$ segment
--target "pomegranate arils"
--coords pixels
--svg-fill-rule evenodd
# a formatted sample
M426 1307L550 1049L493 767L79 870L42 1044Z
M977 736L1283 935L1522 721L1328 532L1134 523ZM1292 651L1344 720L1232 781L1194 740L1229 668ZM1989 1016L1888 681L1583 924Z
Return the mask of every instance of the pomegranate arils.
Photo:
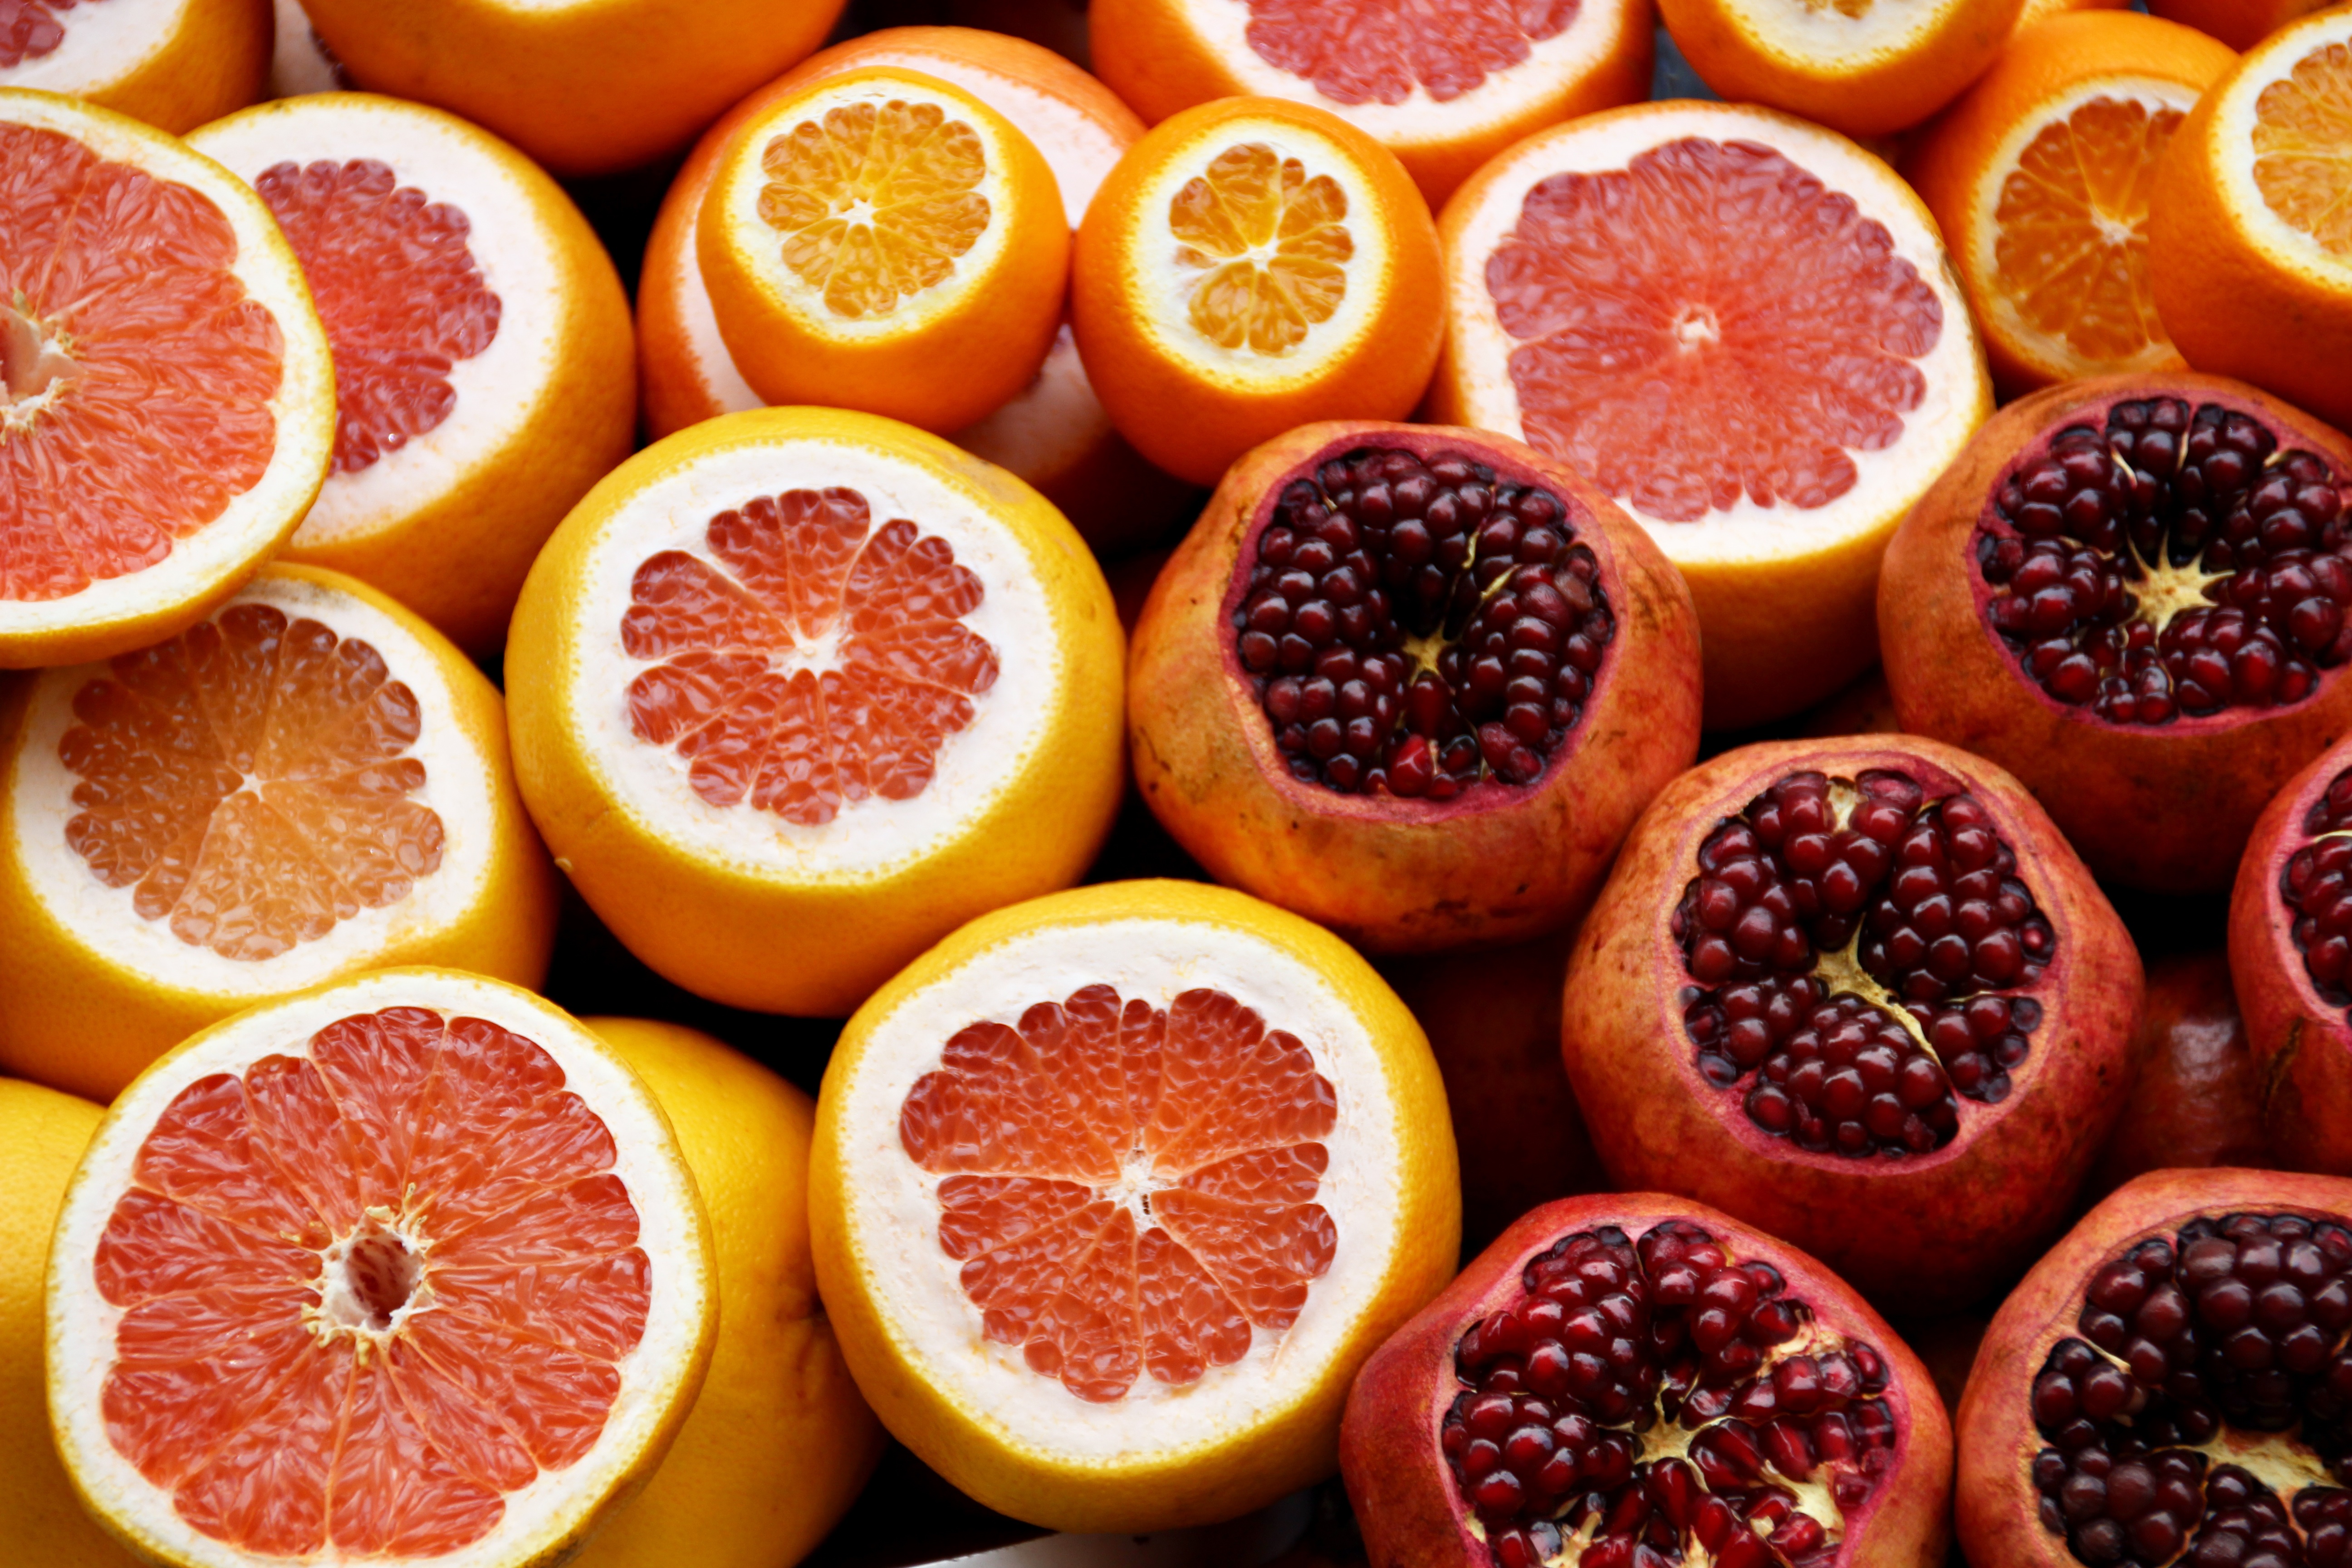
M1745 1083L1744 1108L1755 1125L1808 1150L1855 1156L1922 1154L1949 1142L1959 1127L1954 1093L1986 1103L2004 1099L2042 1012L2034 998L2000 994L2036 984L2055 942L1983 805L1964 793L1931 801L1914 778L1876 769L1848 784L1811 771L1785 776L1706 837L1675 921L1694 986L1685 992L1685 1023L1707 1080L1727 1091Z
M1523 1300L1473 1326L1456 1346L1458 1393L1442 1426L1441 1444L1462 1495L1476 1513L1496 1562L1511 1568L1557 1562L1565 1541L1582 1541L1580 1568L1656 1568L1697 1560L1723 1568L1768 1568L1824 1557L1843 1533L1843 1513L1865 1502L1893 1465L1895 1421L1884 1398L1889 1368L1874 1346L1828 1337L1769 1263L1736 1261L1698 1225L1669 1220L1633 1240L1615 1226L1568 1235L1526 1267Z
M2115 404L2103 428L2069 425L2003 481L1976 542L1979 572L1991 591L1985 614L2030 676L2054 698L2119 724L2158 725L2232 708L2261 709L2297 703L2315 689L2319 673L2352 657L2352 519L2347 519L2346 481L2311 451L2279 451L2273 432L2250 415L2215 405L2159 398Z
M2340 1220L2294 1214L2236 1214L2190 1222L2172 1238L2141 1241L2093 1277L2073 1336L2057 1342L2032 1386L2032 1417L2046 1443L2032 1468L2043 1524L2084 1563L2151 1568L2179 1561L2194 1568L2342 1568L2352 1557L2352 1234ZM2300 1482L2284 1500L2277 1488L2290 1479Z
M2304 827L2313 839L2296 851L2280 875L2280 895L2293 919L2292 932L2308 975L2323 999L2332 1005L2352 1007L2352 768L2333 779L2327 791L2307 812Z
M1294 776L1337 791L1445 800L1486 779L1528 784L1580 716L1615 626L1595 560L1553 492L1516 484L1465 455L1365 447L1331 460L1284 488L1259 541L1245 595L1233 619L1237 650Z

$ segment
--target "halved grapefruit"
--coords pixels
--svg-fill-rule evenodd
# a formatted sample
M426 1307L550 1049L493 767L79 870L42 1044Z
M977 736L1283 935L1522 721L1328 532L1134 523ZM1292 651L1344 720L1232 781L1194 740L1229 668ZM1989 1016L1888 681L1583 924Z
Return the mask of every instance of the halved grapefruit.
M298 265L268 206L225 169L143 124L45 92L0 90L0 668L70 663L127 651L184 629L232 593L293 531L324 479L334 437L333 378L329 347Z
M389 963L457 963L530 985L542 976L553 937L555 882L514 790L499 692L458 651L404 607L354 580L314 568L272 564L218 612L173 639L105 664L51 668L0 690L0 1067L103 1100L188 1033L257 1002Z
M1798 710L1846 683L1874 658L1877 562L1896 524L1991 409L1985 362L1958 284L1928 212L1890 168L1844 138L1768 109L1671 100L1603 113L1538 134L1486 167L1449 204L1440 227L1449 263L1448 338L1431 399L1437 418L1503 432L1579 468L1643 523L1688 580L1701 621L1707 728L1742 728Z
M152 1559L181 1568L243 1568L263 1560L514 1568L558 1560L657 1464L697 1395L716 1335L718 1294L709 1231L689 1172L654 1095L599 1037L551 1005L513 986L450 970L394 969L329 984L249 1010L187 1040L114 1102L68 1187L50 1253L47 1294L48 1399L59 1450L85 1502L107 1527Z
M9 0L0 6L0 88L44 90L81 99L176 134L252 102L262 93L270 61L274 27L270 0Z
M1101 885L1020 904L971 922L892 980L853 1017L835 1050L820 1096L810 1196L819 1285L854 1374L892 1433L954 1483L992 1508L1054 1528L1135 1533L1235 1516L1330 1471L1347 1386L1363 1358L1452 1276L1459 1240L1459 1180L1442 1083L1421 1027L1366 962L1324 929L1238 892L1191 883L1147 881Z

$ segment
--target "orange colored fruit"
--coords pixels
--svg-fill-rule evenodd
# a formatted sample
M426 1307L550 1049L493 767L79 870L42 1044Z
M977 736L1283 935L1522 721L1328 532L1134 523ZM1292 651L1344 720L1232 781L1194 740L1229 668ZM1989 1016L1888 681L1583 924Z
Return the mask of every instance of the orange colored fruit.
M334 434L333 380L329 347L295 258L268 207L233 175L173 139L117 114L42 92L0 90L0 668L107 658L178 633L228 596L294 530L324 479Z
M2027 0L2016 24L2019 31L2041 21L2076 11L2095 9L2130 9L2128 0Z
M2210 89L2181 128L2158 168L2150 198L2149 261L2156 306L2176 346L2195 369L2245 379L2343 427L2352 421L2352 8L2339 6L2287 26L2252 49Z
M818 1016L844 1016L898 968L971 916L1076 880L1107 833L1121 785L1121 640L1108 587L1086 546L1047 502L1012 477L912 426L839 409L781 408L724 416L652 446L608 476L560 528L524 588L505 666L519 779L541 833L587 901L638 957L687 988L735 1005Z
M1535 130L1594 110L1639 100L1649 95L1654 27L1648 0L1542 0L1516 7L1449 0L1423 5L1301 5L1276 0L1097 0L1088 12L1093 61L1103 79L1152 123L1213 99L1240 96L1289 99L1334 113L1394 152L1434 207L1488 158Z
M2147 0L2152 14L2192 26L2240 51L2247 50L2292 21L2336 4L2339 0Z
M1990 385L1968 310L1928 212L1887 166L1842 137L1769 110L1701 102L1658 102L1592 116L1532 137L1481 171L1449 204L1441 225L1450 275L1446 351L1430 400L1435 418L1499 431L1577 468L1642 521L1689 584L1700 620L1707 729L1738 729L1798 711L1851 680L1874 658L1878 560L1896 524L1990 410Z
M566 511L633 447L635 386L629 304L604 247L562 188L508 144L442 110L369 94L318 93L255 108L193 132L189 143L257 187L299 259L335 355L338 416L333 462L324 487L286 550L287 558L346 572L385 590L478 657L497 651L530 562Z
M1198 884L1144 880L1089 887L1000 910L963 927L892 980L847 1024L821 1087L810 1205L820 1288L858 1384L895 1435L958 1487L992 1508L1055 1529L1138 1533L1235 1516L1330 1472L1347 1385L1364 1358L1453 1274L1460 1232L1455 1153L1439 1076L1421 1028L1368 963L1327 931L1242 894Z
M2203 90L2235 61L2230 50L2192 29L2136 13L2098 11L2065 15L2021 31L1999 61L1913 145L1904 171L1939 224L1974 310L1996 383L2013 395L2065 380L2114 372L2181 367L2150 299L2146 233L2149 188L2157 161Z
M1073 266L1072 318L1085 368L1111 418L1135 447L1165 470L1198 484L1211 484L1244 451L1301 424L1337 418L1402 418L1425 390L1442 329L1443 271L1428 209L1394 154L1327 110L1278 99L1232 98L1185 110L1156 127L1136 144L1105 183L1079 231Z
M458 963L530 985L542 977L554 932L554 881L513 786L499 694L460 653L409 611L356 581L313 568L272 564L213 616L172 640L106 664L52 668L0 687L0 1067L103 1100L189 1033L249 1005L346 973L402 963Z
M651 1473L694 1403L716 1335L719 1294L709 1227L668 1121L648 1088L590 1030L528 992L453 969L392 969L328 984L249 1010L192 1037L129 1088L101 1122L68 1190L51 1248L47 1296L47 1392L59 1450L86 1505L137 1552L175 1568L244 1568L260 1559L524 1567L566 1558L608 1509Z
M1661 18L1696 74L1722 99L1786 110L1853 136L1879 138L1919 123L1950 102L1998 58L2017 26L2023 0L1658 0Z
M130 4L69 0L11 0L0 12L0 88L44 90L76 97L176 134L255 101L262 93L270 64L274 28L270 0L151 0Z

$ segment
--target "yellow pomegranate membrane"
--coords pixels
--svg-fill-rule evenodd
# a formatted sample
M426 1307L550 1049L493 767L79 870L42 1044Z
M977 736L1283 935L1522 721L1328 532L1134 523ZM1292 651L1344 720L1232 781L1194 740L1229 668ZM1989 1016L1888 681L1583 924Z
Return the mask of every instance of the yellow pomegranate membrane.
M1187 318L1196 332L1222 348L1280 356L1298 347L1312 327L1330 319L1346 297L1345 263L1353 256L1346 194L1329 174L1308 175L1298 159L1283 157L1263 142L1228 146L1171 197L1169 216L1179 268L1201 274L1190 291Z

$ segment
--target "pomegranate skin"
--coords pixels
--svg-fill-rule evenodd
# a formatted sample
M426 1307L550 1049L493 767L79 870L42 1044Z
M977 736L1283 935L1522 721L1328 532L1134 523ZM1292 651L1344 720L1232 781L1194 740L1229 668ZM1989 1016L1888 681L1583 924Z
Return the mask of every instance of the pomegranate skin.
M1689 1219L1738 1257L1768 1260L1786 1278L1789 1294L1811 1303L1820 1321L1844 1337L1867 1342L1882 1352L1893 1373L1885 1394L1899 1430L1894 1468L1848 1521L1843 1547L1822 1563L1839 1568L1941 1568L1948 1550L1954 1452L1949 1422L1927 1370L1877 1313L1824 1266L1797 1248L1702 1204L1649 1192L1567 1197L1534 1210L1511 1226L1432 1302L1388 1340L1360 1369L1350 1392L1340 1435L1340 1469L1373 1568L1491 1568L1496 1560L1479 1535L1439 1444L1442 1424L1459 1389L1454 1374L1456 1344L1474 1324L1524 1295L1522 1276L1529 1262L1564 1236L1613 1224L1634 1237L1664 1220Z
M1959 1545L1969 1563L2005 1568L2082 1568L2063 1536L2049 1531L2039 1518L2039 1498L2031 1472L2034 1456L2047 1445L2035 1427L2031 1405L2033 1384L2059 1340L2080 1336L2077 1320L2090 1279L2106 1263L2143 1238L2170 1234L2194 1217L2247 1211L2302 1210L2352 1215L2352 1182L2314 1175L2217 1168L2155 1171L2131 1181L2092 1209L2037 1263L2000 1305L1979 1349L1956 1421L1958 1452L1955 1515Z
M1888 735L1758 743L1719 755L1673 782L1638 823L1574 945L1563 1001L1562 1056L1604 1167L1617 1187L1672 1191L1717 1206L1813 1253L1886 1312L1925 1315L1969 1306L2022 1267L2063 1223L2070 1201L2118 1116L2130 1085L2130 1038L2145 986L2137 948L2103 894L2038 805L2009 773L1980 759L1920 736ZM1960 1099L1958 1132L1940 1148L1896 1158L1808 1152L1751 1121L1738 1087L1718 1088L1704 1077L1683 1015L1693 981L1673 923L1706 839L1776 782L1808 769L1847 780L1873 768L1906 772L1936 796L1966 790L1985 806L2054 937L2053 957L2031 992L2043 1010L2007 1096L1993 1104Z
M1373 954L1420 952L1523 940L1570 925L1590 902L1626 831L1653 794L1696 756L1701 706L1697 626L1687 587L1643 530L1578 474L1519 443L1483 430L1370 421L1305 425L1238 458L1155 583L1131 641L1129 717L1133 774L1144 797L1172 836L1217 879L1304 914ZM1458 450L1495 468L1505 479L1549 490L1567 507L1576 542L1593 551L1615 628L1581 712L1532 782L1519 786L1490 777L1447 802L1342 792L1292 777L1236 649L1231 617L1247 591L1255 548L1287 481L1364 446L1403 448L1423 458Z
M2226 889L2257 816L2278 787L2352 722L2352 684L2342 665L2322 669L2315 689L2302 702L2258 710L2231 706L2201 719L2183 713L2163 725L2118 724L2059 700L2032 680L1988 623L1972 542L2005 477L2066 426L2102 422L2113 404L2163 396L2221 405L2255 416L2280 435L2279 449L2306 448L2328 462L2340 489L2352 486L2352 441L2314 417L2240 381L2186 372L2130 374L2074 380L2021 398L1996 412L1906 517L1888 546L1879 584L1878 612L1882 657L1901 729L1945 741L2000 763L2042 800L2077 852L2102 879L2156 891L2202 892Z
M2146 1002L2135 1040L2134 1084L2113 1136L2102 1151L2084 1188L2085 1202L2096 1201L2135 1177L2153 1170L2226 1166L2262 1168L2273 1163L2261 1126L2259 1082L2232 986L2226 953L2217 951L2161 959L2148 969Z

